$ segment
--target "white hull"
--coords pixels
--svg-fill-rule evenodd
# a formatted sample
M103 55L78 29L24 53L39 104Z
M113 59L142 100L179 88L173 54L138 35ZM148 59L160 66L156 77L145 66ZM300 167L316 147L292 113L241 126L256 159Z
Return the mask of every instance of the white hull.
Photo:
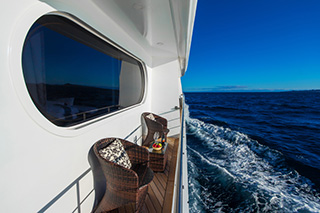
M179 105L179 98L182 93L180 78L181 74L181 61L179 60L173 24L167 26L167 35L160 41L164 43L160 47L157 35L157 30L151 30L155 25L160 26L164 23L146 23L142 30L146 34L141 34L141 27L138 22L131 22L128 16L114 15L123 13L123 7L110 0L110 7L103 8L103 1L71 1L67 3L60 1L44 1L27 0L18 2L5 2L1 17L3 21L0 43L0 86L1 106L0 111L2 120L1 125L0 163L1 167L1 181L0 185L1 197L0 212L78 212L91 212L94 198L92 173L87 158L89 150L93 144L100 139L108 137L117 137L141 143L141 128L140 117L143 112L147 111L162 114L169 122L170 135L180 134L180 113L173 108ZM26 35L33 24L39 17L54 11L62 11L67 12L79 18L146 63L146 86L143 101L139 104L111 115L102 116L90 122L70 127L59 127L50 122L37 110L28 93L24 79L21 64L21 54ZM159 4L159 7L169 7L169 1L164 4ZM145 14L147 18L151 18L153 14ZM169 19L172 23L172 16L168 13ZM92 12L85 11L88 7ZM151 2L156 5L156 0ZM151 19L156 22L156 18Z

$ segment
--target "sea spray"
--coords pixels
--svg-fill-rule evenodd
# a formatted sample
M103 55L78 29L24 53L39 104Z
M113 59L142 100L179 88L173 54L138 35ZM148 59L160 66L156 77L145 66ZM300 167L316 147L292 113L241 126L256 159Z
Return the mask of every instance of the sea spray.
M310 212L320 212L320 196L312 187L312 183L306 178L298 174L298 172L288 167L285 163L283 155L281 152L274 150L251 139L248 135L228 128L206 123L200 120L188 117L188 107L186 107L186 114L188 133L187 142L188 140L189 176L190 208L191 212L206 211L239 211L262 212L274 211L283 212L297 212L301 211Z

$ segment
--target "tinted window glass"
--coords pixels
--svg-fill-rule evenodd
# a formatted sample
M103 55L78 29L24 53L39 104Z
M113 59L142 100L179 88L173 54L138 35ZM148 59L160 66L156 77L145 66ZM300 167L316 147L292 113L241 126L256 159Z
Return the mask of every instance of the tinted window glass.
M141 63L128 55L69 20L63 17L51 15L48 15L41 18L33 25L28 34L24 46L22 56L22 64L25 81L30 95L33 101L42 114L55 124L61 126L70 126L138 103L142 100L143 94L143 75ZM129 78L133 79L133 82L124 80Z

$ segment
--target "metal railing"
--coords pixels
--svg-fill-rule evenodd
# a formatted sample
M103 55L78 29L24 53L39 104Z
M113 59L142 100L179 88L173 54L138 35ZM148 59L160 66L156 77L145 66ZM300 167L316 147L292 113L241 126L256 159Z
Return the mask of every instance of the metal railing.
M171 113L176 111L180 109L180 119L181 124L180 141L181 146L180 153L180 170L179 172L180 176L179 181L178 198L179 196L178 206L179 212L185 212L185 207L184 209L183 204L188 203L188 200L185 200L184 197L185 193L188 193L185 188L183 182L183 175L188 175L185 173L183 173L182 168L184 168L183 161L182 159L185 152L184 149L186 148L183 146L184 134L184 97L182 94L179 100L180 100L180 108L176 107L166 112L160 113L160 115ZM94 191L93 188L81 201L80 196L80 181L87 175L91 172L91 168L89 168L71 183L57 195L39 210L38 213L41 213L46 211L51 207L70 190L74 187L76 187L76 194L77 204L75 208L72 212L76 212L81 213L81 206ZM138 125L133 131L128 134L124 139L127 139L138 132L142 125ZM141 139L141 134L140 137L136 138L134 142L137 143L137 141ZM171 121L178 119L179 118L175 118Z
M184 107L185 99L184 101L184 97L183 93L180 97L179 101L180 105L181 128L180 133L180 155L179 176L179 180L178 199L177 212L188 212L189 210L188 186L187 162L186 143L186 139L185 137L186 133L185 126Z
M77 212L76 211L79 213L81 212L81 208L80 207L83 202L88 198L93 191L93 188L87 195L83 200L80 200L80 180L88 174L91 170L91 168L88 168L86 171L77 178L70 184L57 195L50 201L38 211L38 213L42 213L49 209L52 205L68 192L69 190L75 186L76 186L76 193L77 205L73 212Z

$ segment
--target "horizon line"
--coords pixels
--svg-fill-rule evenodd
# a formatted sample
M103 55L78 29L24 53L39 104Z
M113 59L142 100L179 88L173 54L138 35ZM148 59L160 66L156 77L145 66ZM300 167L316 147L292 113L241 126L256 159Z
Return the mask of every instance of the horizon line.
M195 90L189 91L191 90L183 90L184 93L273 93L290 92L320 92L320 89L307 89L295 90L289 89L291 90L232 90L227 91L229 90Z

